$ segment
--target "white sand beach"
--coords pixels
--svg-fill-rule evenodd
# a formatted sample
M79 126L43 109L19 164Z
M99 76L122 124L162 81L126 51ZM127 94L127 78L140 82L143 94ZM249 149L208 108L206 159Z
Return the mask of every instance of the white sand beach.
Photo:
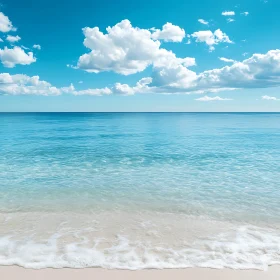
M39 270L27 269L15 266L0 266L0 275L2 280L19 280L17 279L26 280L59 280L63 279L72 280L86 280L93 279L112 280L110 279L119 280L125 280L129 279L138 280L143 279L147 280L158 279L164 280L171 279L181 280L185 279L200 280L220 280L224 279L229 280L279 280L280 276L280 266L272 266L267 271L251 270L212 269L204 268L175 269L151 270L140 270L136 271L122 270L109 270L96 268L76 269L41 269Z

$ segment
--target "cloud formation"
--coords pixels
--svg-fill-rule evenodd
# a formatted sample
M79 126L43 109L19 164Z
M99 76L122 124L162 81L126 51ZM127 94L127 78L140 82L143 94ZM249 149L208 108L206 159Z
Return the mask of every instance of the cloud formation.
M227 21L229 23L234 22L236 20L232 18L228 18Z
M38 44L34 44L33 47L35 49L41 50L41 46Z
M234 16L235 14L235 12L233 11L223 11L222 14L224 16Z
M280 99L272 96L271 96L266 95L262 96L263 101L264 100L279 101L280 101Z
M220 60L225 62L228 63L232 63L237 62L235 60L226 58L224 57L219 57Z
M171 51L161 48L161 44L160 40L178 42L182 40L185 35L185 31L179 27L168 23L164 25L162 30L154 30L142 29L132 26L129 20L124 20L114 26L106 28L107 34L100 31L98 27L91 28L87 27L82 30L85 36L84 45L92 51L81 56L78 61L77 67L88 72L98 73L104 71L112 71L124 75L128 75L143 71L150 65L154 67L159 67L163 64L171 65L175 64L178 65L188 63L189 58L177 58L175 54Z
M38 76L34 76L30 77L26 75L21 74L11 75L8 73L1 73L0 76L0 94L19 95L57 95L61 93L60 90L55 87L54 87L49 83L45 81L41 81Z
M10 42L10 43L14 43L20 40L21 40L21 36L20 38L17 34L16 36L8 35L6 38L6 40Z
M166 42L182 42L182 41L185 36L185 30L181 28L178 26L174 25L171 23L167 22L164 26L163 24L162 30L157 29L153 28L151 29L153 32L151 36L152 39L155 40L163 40Z
M206 96L201 97L194 100L206 102L211 101L229 101L233 99L226 98L222 98L218 96L212 97L210 97L206 95Z
M15 30L15 28L13 26L11 21L10 21L8 17L1 12L0 13L0 32L4 32L4 33Z
M198 22L202 24L207 25L209 24L209 22L203 19L198 19Z
M14 48L10 49L6 47L3 48L5 49L0 49L0 59L2 63L5 67L11 68L15 67L16 64L27 65L28 65L36 61L36 58L34 57L32 52L25 53L25 51L20 47L15 46Z
M80 90L75 89L74 84L67 87L57 88L45 81L41 81L38 76L30 77L23 75L11 75L6 73L0 74L0 92L3 94L29 94L56 95L60 94L87 95L96 95L94 96L114 94L127 95L152 93L159 94L180 94L199 93L201 94L248 88L264 88L280 86L280 50L271 50L264 54L255 54L249 58L239 62L237 61L231 62L232 64L221 68L208 70L198 73L187 68L195 64L195 60L190 58L179 63L175 60L179 58L173 57L176 62L167 64L164 60L160 62L153 68L152 75L141 79L133 86L121 83L115 83L112 87L96 88L92 88ZM198 101L211 101L208 99L214 97L205 97ZM270 100L276 100L272 97L264 96L263 99ZM218 102L219 97L215 97Z
M233 43L229 38L226 33L223 32L219 29L218 29L213 32L209 30L201 31L194 32L191 36L196 39L196 42L202 43L206 43L209 47L209 51L213 51L215 49L214 45L216 45L220 43Z
M241 62L236 61L231 65L216 69L209 70L199 73L193 71L182 65L171 67L170 68L154 69L152 76L151 75L152 81L142 91L142 89L137 93L189 93L194 92L194 93L217 92L227 90L231 90L247 88L264 88L280 86L280 50L272 50L264 54L255 54L249 58L244 60Z

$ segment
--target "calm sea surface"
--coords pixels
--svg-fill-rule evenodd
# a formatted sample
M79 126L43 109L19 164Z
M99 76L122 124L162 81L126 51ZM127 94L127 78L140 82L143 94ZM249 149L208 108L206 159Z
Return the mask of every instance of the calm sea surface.
M209 267L251 268L266 269L268 265L280 263L280 114L271 113L67 113L9 114L1 113L0 118L0 264L5 265L15 264L32 268L55 267L98 267L131 269L154 268Z

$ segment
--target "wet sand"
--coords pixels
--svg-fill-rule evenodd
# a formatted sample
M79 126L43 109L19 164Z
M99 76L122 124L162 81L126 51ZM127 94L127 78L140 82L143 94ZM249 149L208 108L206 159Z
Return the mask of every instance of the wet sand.
M138 280L143 279L147 280L158 279L164 280L169 279L183 280L187 279L198 280L221 280L223 279L230 280L280 280L280 266L272 266L267 271L249 270L214 269L202 268L176 269L152 270L127 271L129 270L109 270L96 268L76 269L42 269L38 270L30 269L14 266L0 266L0 279L11 280L58 280L64 279L71 280L87 280L92 279L113 280L120 280L133 279Z

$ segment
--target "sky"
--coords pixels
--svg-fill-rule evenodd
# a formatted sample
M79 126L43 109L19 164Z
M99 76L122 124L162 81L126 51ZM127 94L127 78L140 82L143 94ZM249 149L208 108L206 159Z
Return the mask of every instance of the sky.
M280 112L280 49L279 22L280 0L198 0L194 1L176 0L144 0L140 1L122 0L81 0L77 1L31 0L0 0L0 112L143 112L173 111L188 112Z

